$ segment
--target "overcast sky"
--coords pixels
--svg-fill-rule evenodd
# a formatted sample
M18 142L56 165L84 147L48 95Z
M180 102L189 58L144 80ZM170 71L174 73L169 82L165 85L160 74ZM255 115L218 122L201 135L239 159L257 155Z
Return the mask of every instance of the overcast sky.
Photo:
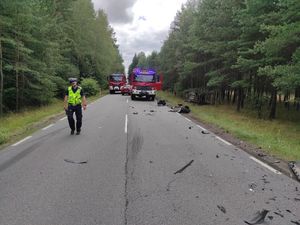
M188 0L93 0L94 4L96 10L100 8L104 9L108 16L109 21L115 32L123 59L124 59L124 64L127 72L129 64L130 64L135 53L138 53L142 51L149 55L154 50L159 51L163 42L167 37L171 22L173 21L177 11L181 10L181 6Z

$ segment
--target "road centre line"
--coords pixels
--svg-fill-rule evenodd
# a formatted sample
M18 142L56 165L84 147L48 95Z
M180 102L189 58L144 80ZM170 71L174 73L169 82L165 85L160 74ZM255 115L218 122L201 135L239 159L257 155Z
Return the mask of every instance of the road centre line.
M127 134L128 120L128 115L126 113L125 120L125 133Z
M31 136L29 136L27 137L12 145L13 146L15 147L16 146L22 143L31 138L33 137Z
M261 161L252 156L250 156L250 160L251 159L264 167L268 169L276 174L280 175L282 173L278 171L272 167Z
M47 126L42 129L42 130L46 130L51 127L55 125L53 124L51 124Z
M216 135L216 139L217 139L228 145L232 145L232 144L217 136Z
M126 102L128 103L128 101L129 103L128 98Z

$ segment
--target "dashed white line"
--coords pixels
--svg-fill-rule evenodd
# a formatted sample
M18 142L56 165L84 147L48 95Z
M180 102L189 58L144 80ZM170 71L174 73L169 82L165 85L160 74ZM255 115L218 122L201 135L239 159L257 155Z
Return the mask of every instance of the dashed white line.
M11 146L16 146L24 142L32 137L33 136L29 136L16 143Z
M185 117L185 121L186 120L190 122L193 122L191 120Z
M53 124L51 124L47 126L42 129L42 130L46 130L51 127L55 125Z
M128 103L128 101L129 103L128 98L126 102Z
M217 139L228 145L232 145L232 144L217 136L216 135L216 139Z
M62 121L66 119L68 117L64 117L59 120Z
M197 125L197 127L205 131L206 131L206 129L199 125Z
M250 156L250 160L251 159L264 167L268 169L276 174L280 174L279 175L282 173L278 171L265 163L259 160L252 156Z
M125 133L127 134L128 120L128 115L126 113L125 120Z

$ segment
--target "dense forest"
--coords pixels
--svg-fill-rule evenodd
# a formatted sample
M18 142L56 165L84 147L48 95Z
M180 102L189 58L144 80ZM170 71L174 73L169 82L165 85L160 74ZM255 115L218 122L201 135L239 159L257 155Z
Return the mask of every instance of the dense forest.
M255 110L258 116L272 119L276 117L276 111L279 105L285 107L287 111L298 111L300 116L300 0L189 0L177 14L170 28L169 34L159 53L154 52L147 58L143 52L134 56L131 66L140 65L154 67L164 74L164 88L182 95L193 92L196 96L196 101L200 104L235 104L238 111L246 107Z
M91 0L65 0L61 1L53 0L0 0L0 116L9 111L19 111L28 106L37 106L49 103L55 97L61 97L66 89L68 77L76 77L81 80L85 78L94 79L101 85L105 85L107 75L112 72L119 71L124 72L123 61L118 49L114 32L108 22L105 12L101 10L95 12Z

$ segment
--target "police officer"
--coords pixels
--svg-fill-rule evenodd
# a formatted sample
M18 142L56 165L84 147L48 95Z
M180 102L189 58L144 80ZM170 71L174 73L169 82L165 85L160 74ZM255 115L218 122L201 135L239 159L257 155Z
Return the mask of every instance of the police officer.
M85 111L86 109L86 104L87 106L86 98L81 87L78 85L77 80L76 78L69 78L70 84L71 84L66 92L64 100L64 108L66 112L68 119L69 124L71 131L71 135L73 135L75 131L75 122L73 116L73 115L75 111L76 119L76 135L79 135L81 131L82 121L82 106Z

